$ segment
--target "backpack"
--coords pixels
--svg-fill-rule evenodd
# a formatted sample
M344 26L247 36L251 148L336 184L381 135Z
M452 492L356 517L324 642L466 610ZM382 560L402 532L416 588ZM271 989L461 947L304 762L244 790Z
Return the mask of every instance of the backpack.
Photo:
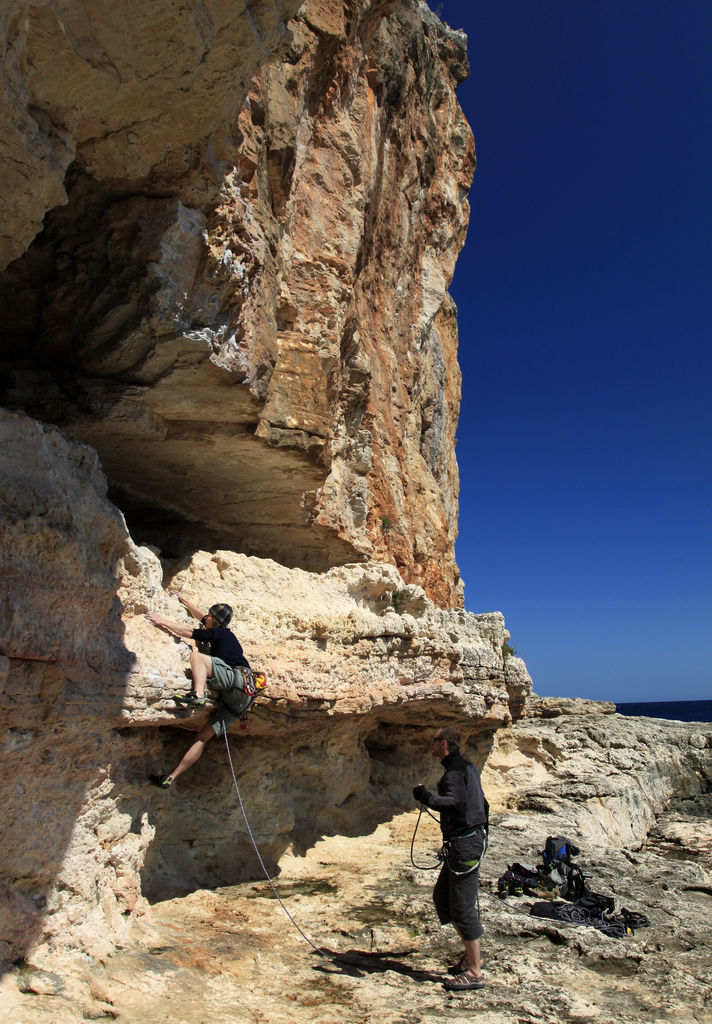
M588 891L583 871L577 865L571 864L571 858L576 856L580 851L578 847L567 838L559 836L550 836L546 840L544 849L541 854L543 865L542 872L551 887L556 887L562 899L573 901L578 899Z
M550 836L546 839L545 845L545 849L540 853L545 867L549 865L554 861L570 864L570 858L578 855L580 851L578 847L567 838L559 836L554 837Z

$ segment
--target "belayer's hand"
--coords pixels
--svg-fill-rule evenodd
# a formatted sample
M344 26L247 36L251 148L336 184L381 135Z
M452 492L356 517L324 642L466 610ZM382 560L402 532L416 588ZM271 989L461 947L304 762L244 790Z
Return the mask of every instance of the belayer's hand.
M427 803L430 797L430 794L426 787L421 784L414 787L413 791L413 795L416 801L423 803Z

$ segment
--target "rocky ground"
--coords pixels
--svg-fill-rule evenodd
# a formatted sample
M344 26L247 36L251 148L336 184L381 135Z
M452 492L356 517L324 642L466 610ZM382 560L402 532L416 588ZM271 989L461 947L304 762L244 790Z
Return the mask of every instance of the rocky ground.
M449 995L442 987L446 969L458 950L451 930L434 922L429 896L434 874L411 866L410 844L418 813L402 814L361 838L336 837L318 842L304 857L284 856L275 886L294 921L316 945L332 952L329 957L317 954L286 916L266 881L208 891L155 905L152 924L130 945L97 963L57 958L51 965L14 967L0 982L0 1016L10 1024L68 1024L88 1019L116 1019L127 1024L223 1024L246 1021L359 1024L376 1019L386 1024L428 1024L442 1018L465 1021L474 1013L487 1024L510 1022L644 1021L701 1024L712 1021L712 988L710 981L712 873L712 805L705 795L670 807L640 849L620 851L573 835L582 848L578 861L590 875L591 888L615 896L616 907L645 912L652 925L622 940L591 930L529 917L530 897L497 899L496 879L515 859L534 864L548 834L565 834L571 819L551 813L502 811L494 815L491 847L482 872L481 914L485 925L485 990ZM417 833L414 858L420 866L433 862L438 843L437 825L424 816ZM236 799L235 828L244 830ZM244 794L249 817L251 795Z

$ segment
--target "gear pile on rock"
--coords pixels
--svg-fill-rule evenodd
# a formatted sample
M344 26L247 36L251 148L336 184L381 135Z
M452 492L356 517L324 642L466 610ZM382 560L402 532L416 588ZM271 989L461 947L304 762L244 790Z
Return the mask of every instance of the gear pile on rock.
M532 916L547 918L568 924L593 927L613 937L621 937L634 934L635 928L650 927L650 922L645 915L622 908L619 914L615 914L615 903L612 897L593 892L586 883L587 876L579 866L570 861L580 853L579 848L567 838L559 836L549 836L541 853L542 864L535 866L514 862L498 879L497 886L499 898L526 895L540 897L540 901L533 904L529 911Z

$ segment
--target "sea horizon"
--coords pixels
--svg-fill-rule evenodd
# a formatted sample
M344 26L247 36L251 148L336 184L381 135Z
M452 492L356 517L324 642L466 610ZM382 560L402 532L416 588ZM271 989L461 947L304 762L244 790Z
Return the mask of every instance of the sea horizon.
M712 722L712 700L690 700L686 701L657 701L635 702L615 702L616 712L629 717L644 717L686 722Z

